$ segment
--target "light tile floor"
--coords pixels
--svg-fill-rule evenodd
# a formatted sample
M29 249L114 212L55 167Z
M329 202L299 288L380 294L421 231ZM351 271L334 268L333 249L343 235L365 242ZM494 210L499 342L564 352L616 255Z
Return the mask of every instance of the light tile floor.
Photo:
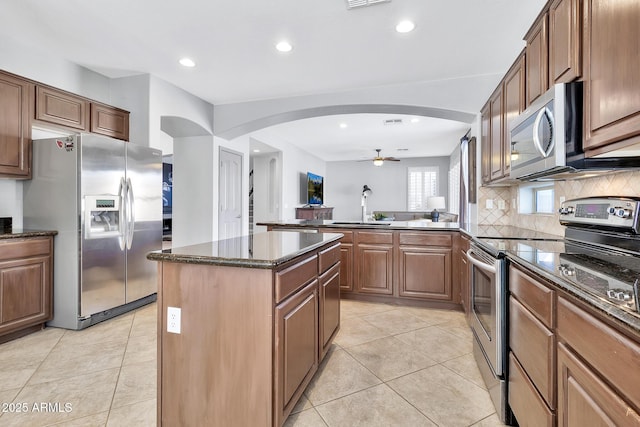
M302 427L311 426L473 426L482 427L501 426L471 353L471 334L462 313L458 312L342 300L341 329L330 352L285 425ZM8 426L156 426L156 305L152 304L81 331L72 331L50 328L0 346L0 426Z

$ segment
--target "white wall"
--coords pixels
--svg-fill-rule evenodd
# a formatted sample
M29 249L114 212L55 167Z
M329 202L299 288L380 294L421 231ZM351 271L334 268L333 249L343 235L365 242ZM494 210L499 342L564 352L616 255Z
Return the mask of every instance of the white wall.
M129 140L133 143L148 146L150 145L150 122L149 118L150 102L150 82L151 76L147 74L114 79L111 81L112 95L112 103L130 112L129 135ZM151 145L155 148L161 148Z
M279 219L286 220L295 218L295 207L300 207L306 203L306 199L302 195L307 193L302 191L306 183L306 173L311 172L326 177L326 162L310 153L299 148L285 141L279 140L275 138L261 139L260 141L282 152L282 187L280 217ZM305 177L303 182L301 175ZM329 201L324 203L328 205Z
M361 193L365 183L373 190L373 194L368 197L367 204L367 212L378 211L407 211L407 167L415 167L434 166L439 168L439 182L440 194L448 198L448 181L449 157L405 158L398 162L386 162L382 167L376 167L370 162L357 162L353 161L335 162L327 162L327 169L324 188L324 192L327 206L334 207L334 219L343 220L361 220Z

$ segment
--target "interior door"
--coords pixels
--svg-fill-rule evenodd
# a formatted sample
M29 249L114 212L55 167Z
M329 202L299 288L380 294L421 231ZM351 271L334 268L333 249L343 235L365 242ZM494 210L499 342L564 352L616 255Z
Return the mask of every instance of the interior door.
M220 155L219 184L219 207L218 238L221 240L242 235L242 182L243 172L242 168L243 158L242 154L226 149L220 148Z

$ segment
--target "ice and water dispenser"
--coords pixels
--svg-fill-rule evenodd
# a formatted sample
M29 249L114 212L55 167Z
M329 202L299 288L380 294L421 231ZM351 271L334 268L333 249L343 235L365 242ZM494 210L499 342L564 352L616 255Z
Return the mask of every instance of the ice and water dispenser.
M124 219L121 207L121 200L120 196L110 195L93 195L91 196L85 196L84 200L85 204L85 239L94 239L118 236L123 234Z

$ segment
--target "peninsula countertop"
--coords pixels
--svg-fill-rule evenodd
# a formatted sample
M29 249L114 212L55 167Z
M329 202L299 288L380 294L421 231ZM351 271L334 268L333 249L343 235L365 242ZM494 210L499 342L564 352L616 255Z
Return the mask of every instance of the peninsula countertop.
M338 233L310 233L291 231L268 231L234 238L151 252L146 257L154 261L228 266L269 269L274 268L306 253L333 242L338 242L343 235Z
M54 236L58 234L58 231L52 230L35 230L16 228L12 228L10 229L0 230L0 240L2 240L28 238Z

